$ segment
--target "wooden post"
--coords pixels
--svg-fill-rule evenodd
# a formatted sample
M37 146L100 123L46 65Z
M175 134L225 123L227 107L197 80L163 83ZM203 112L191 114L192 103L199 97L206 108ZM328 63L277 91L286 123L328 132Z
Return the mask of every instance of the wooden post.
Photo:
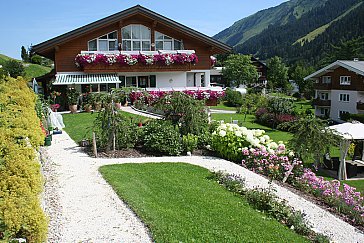
M93 151L96 159L98 156L97 151L96 136L94 131L93 134Z
M286 174L282 182L285 183L292 171L294 167L294 165L292 165L292 166L288 172L287 175Z

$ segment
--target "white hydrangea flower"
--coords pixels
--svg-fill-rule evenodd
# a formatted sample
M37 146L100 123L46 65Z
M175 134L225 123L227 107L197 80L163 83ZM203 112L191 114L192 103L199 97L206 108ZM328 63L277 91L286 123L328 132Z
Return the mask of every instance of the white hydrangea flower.
M221 137L225 137L226 136L226 132L223 130L222 129L219 133L219 134Z

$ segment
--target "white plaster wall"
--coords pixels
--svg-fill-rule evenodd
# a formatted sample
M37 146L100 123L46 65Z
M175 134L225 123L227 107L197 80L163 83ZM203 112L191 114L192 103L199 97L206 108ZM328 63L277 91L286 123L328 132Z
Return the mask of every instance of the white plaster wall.
M187 72L166 72L164 73L160 73L156 74L157 84L157 88L177 87L186 87ZM172 79L172 83L171 81Z
M194 73L187 73L187 77L186 86L189 87L193 87L194 85Z
M339 119L339 111L346 111L353 114L357 114L358 112L356 108L358 99L358 93L357 91L341 90L332 90L331 93L331 103L330 118L337 120ZM340 94L349 94L349 102L345 102L339 101L340 97Z

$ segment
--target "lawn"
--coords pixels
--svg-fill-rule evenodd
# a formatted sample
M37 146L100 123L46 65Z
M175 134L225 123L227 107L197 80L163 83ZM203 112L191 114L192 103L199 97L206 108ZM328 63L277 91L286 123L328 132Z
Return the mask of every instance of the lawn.
M211 118L218 121L223 120L227 123L231 123L233 119L234 120L238 120L240 126L242 126L246 127L250 129L261 129L266 131L266 134L270 136L273 140L277 142L280 141L287 142L292 138L292 134L288 132L281 131L272 129L268 127L258 124L254 122L256 116L252 115L247 115L245 123L244 120L245 115L243 114L211 114Z
M305 242L306 240L275 220L266 218L264 214L253 209L241 198L228 191L214 181L206 179L210 174L209 170L200 167L181 163L149 163L147 164L134 164L110 165L101 167L100 171L103 176L112 186L121 199L125 201L150 229L154 242Z
M238 109L235 107L230 107L225 105L225 101L224 103L223 101L221 102L216 106L209 106L210 109L219 110L228 110L235 111Z
M63 117L64 122L65 126L64 130L68 133L73 140L78 143L79 142L83 139L91 139L92 137L92 128L94 120L97 118L98 113L90 113L82 112L84 113L68 114L64 114ZM141 122L145 122L148 118L140 116L125 112L123 112L124 115L128 117L133 117L137 119Z

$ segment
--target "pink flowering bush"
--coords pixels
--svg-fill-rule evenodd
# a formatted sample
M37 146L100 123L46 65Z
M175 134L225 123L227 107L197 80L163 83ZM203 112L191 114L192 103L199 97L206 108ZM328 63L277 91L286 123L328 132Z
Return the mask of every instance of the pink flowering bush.
M158 100L164 97L165 95L170 94L173 92L181 92L179 91L150 91L146 92L136 91L135 92L131 92L130 97L132 104L135 100L140 99L142 95L148 103L146 103L151 105L154 103ZM192 97L197 100L201 100L218 99L222 98L225 94L225 92L224 91L202 90L186 90L182 92Z
M174 54L154 54L150 55L140 54L135 54L131 55L127 54L103 54L78 54L75 59L76 66L82 68L87 65L94 64L115 65L113 64L128 65L130 66L139 63L146 65L151 65L155 64L168 66L174 64L182 64L189 63L194 64L198 63L198 59L197 55L193 53L191 54L184 53Z
M340 181L336 180L329 181L324 179L323 177L318 176L313 172L309 169L304 169L304 173L299 180L304 190L305 190L322 199L326 203L331 206L335 208L338 212L346 214L354 224L359 225L364 225L364 200L360 192L356 191L356 188L350 186L346 184L341 185Z
M252 149L244 148L242 152L244 158L242 161L242 166L247 168L251 170L256 173L265 175L272 179L281 180L286 176L288 176L288 182L292 182L298 176L302 173L303 168L302 161L296 158L294 158L293 154L286 154L286 150L283 144L280 144L274 152L268 152L266 147L262 146L259 148L250 148Z

